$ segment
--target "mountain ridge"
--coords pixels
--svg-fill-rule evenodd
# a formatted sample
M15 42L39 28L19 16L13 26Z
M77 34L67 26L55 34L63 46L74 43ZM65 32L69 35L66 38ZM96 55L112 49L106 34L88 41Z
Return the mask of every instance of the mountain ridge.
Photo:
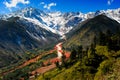
M48 13L44 11L31 7L27 7L27 8L22 9L15 12L9 13L11 14L4 15L0 18L3 19L5 19L11 17L17 17L17 16L21 18L30 21L28 22L33 22L33 24L38 24L38 26L42 25L44 29L45 28L46 28L54 33L61 35L63 35L69 32L73 27L74 26L78 25L79 23L91 18L92 18L98 15L103 14L104 14L112 19L113 19L119 22L120 24L120 8L116 9L101 10L94 12L89 12L85 14L80 12L71 12L63 13L59 11L53 12L48 12Z

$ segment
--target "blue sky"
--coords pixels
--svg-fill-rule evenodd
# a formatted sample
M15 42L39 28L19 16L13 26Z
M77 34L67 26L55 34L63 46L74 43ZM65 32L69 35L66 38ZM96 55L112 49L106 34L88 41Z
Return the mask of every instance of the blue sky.
M14 11L15 11L22 8L31 6L42 10L49 11L54 11L69 12L77 12L79 11L85 13L89 12L93 12L99 10L113 9L120 8L120 0L0 0L0 12L1 14L8 13Z

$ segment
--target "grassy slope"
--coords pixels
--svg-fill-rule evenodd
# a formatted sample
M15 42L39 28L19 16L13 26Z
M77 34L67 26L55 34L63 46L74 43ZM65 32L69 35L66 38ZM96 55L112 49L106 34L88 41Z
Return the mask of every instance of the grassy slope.
M111 52L108 52L108 50L106 46L97 46L96 49L96 54L98 54L100 56L106 56L106 59L105 59L101 62L97 68L96 68L93 66L89 66L85 65L85 62L87 62L85 58L85 56L82 60L82 63L81 61L77 61L74 65L66 69L64 68L60 69L62 70L55 68L57 69L52 70L48 72L47 72L43 75L38 76L36 80L120 80L120 59L119 55L120 51L114 52L115 51ZM104 54L99 54L102 53ZM95 71L97 72L94 72Z

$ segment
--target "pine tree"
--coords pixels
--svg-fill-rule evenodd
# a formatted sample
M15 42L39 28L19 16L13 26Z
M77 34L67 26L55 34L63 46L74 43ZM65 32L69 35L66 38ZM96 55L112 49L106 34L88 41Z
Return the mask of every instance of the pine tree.
M83 55L84 57L83 53L83 49L82 45L80 46L78 46L76 50L77 52L78 59L82 59Z
M70 59L72 60L76 59L77 53L75 49L73 48L71 52Z
M99 40L99 45L103 45L102 46L106 45L106 35L104 33L100 32L99 34L99 38L98 42Z

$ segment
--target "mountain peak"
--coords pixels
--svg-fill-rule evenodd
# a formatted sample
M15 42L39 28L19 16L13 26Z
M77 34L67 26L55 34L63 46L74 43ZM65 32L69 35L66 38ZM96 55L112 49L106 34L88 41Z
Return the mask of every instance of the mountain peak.
M26 7L28 8L24 8L15 12L15 14L22 14L27 17L31 17L33 15L45 15L47 14L43 11L42 10L31 7Z

